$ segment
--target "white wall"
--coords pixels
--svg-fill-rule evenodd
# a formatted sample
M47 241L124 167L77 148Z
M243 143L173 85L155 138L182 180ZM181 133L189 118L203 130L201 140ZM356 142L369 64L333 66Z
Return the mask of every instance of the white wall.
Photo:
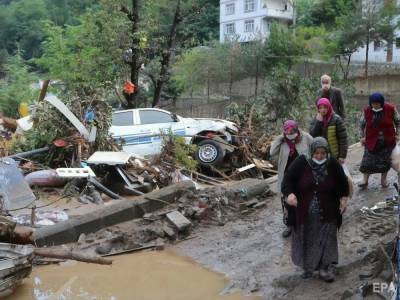
M394 40L393 45L393 54L392 61L390 62L387 61L387 45L384 45L380 48L376 50L374 48L374 42L370 43L369 48L369 53L368 58L369 62L373 63L395 63L400 64L400 48L396 48L396 44ZM352 55L352 61L354 62L358 62L362 63L365 62L366 50L366 46L362 47L356 52ZM397 38L396 37L400 37L400 31L396 31L395 33L395 39Z
M244 0L220 0L220 43L224 42L226 38L225 31L225 25L231 23L235 23L235 33L234 38L236 38L240 41L247 41L264 38L268 35L269 31L264 19L270 21L268 15L269 11L273 17L283 13L286 18L291 18L292 14L292 9L290 5L287 6L287 11L284 11L286 0L267 0L267 8L263 8L264 0L255 0L255 7L254 11L248 12L244 12ZM248 33L244 32L246 20L254 20L254 33ZM234 2L235 8L235 12L231 15L226 15L226 4L230 4ZM270 19L277 21L283 21L278 19Z

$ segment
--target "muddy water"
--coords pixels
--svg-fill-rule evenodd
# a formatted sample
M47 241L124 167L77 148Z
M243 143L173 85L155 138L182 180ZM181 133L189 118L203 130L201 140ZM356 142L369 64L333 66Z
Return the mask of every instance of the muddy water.
M220 294L228 281L220 275L212 272L195 263L187 258L181 257L171 252L165 251L161 252L146 252L114 257L112 266L104 266L81 263L66 263L61 266L56 265L40 267L35 267L30 277L18 288L14 294L6 299L65 300L74 299L95 299L120 300L124 299L153 300L214 300L250 300L261 299L256 297L246 297L239 293L221 296Z

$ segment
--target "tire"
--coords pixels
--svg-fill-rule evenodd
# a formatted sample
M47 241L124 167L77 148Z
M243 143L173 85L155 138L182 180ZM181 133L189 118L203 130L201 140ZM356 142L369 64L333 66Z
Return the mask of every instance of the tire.
M225 150L221 147L220 143L217 142L211 139L205 139L207 140L203 140L197 144L198 148L195 154L195 157L198 162L203 166L211 166L209 165L215 166L221 164L225 156Z

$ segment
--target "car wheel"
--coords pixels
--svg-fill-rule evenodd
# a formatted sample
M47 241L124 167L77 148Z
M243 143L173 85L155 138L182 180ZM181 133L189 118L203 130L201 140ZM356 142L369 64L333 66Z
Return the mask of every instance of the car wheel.
M219 143L215 141L210 139L206 139L198 143L198 148L195 154L195 156L199 163L204 166L215 165L217 165L223 161L225 154L225 152Z

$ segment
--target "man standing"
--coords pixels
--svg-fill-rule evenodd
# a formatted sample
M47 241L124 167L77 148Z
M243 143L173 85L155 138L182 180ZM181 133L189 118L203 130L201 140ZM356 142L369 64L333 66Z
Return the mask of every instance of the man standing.
M317 101L321 98L325 98L329 99L335 113L339 115L342 119L345 119L345 112L343 99L341 90L338 88L331 86L331 77L326 74L325 74L321 76L321 84L322 88L319 90L317 99L315 100Z

